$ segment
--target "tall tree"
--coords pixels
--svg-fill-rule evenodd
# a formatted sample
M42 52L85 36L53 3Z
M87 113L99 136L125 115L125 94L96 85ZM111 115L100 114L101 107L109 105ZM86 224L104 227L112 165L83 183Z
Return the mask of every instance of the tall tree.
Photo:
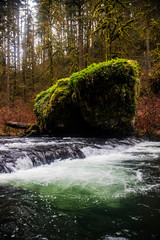
M136 8L140 11L137 12L137 16L138 20L137 19L138 24L138 28L140 35L141 41L143 41L144 56L144 60L146 68L146 70L151 71L152 65L153 65L153 61L151 55L152 51L153 53L154 51L159 43L158 39L160 30L159 31L158 23L160 16L159 12L160 8L160 2L158 1L144 0L143 3L138 1L137 6L140 8ZM156 32L155 30L156 28Z
M10 56L11 46L11 29L12 17L11 0L8 0L7 3L7 97L8 105L10 105L11 91L10 93L11 89L10 75L11 73L11 60L10 62L11 58Z
M112 57L114 53L113 45L116 40L118 39L120 40L122 36L130 37L129 36L127 29L128 30L133 22L133 18L132 20L129 16L124 13L128 11L128 6L124 0L100 0L102 1L96 0L94 6L94 12L95 20L97 21L96 28L93 33L99 32L104 38L104 39L106 46L106 60L110 60Z
M39 25L38 32L41 34L42 38L43 60L44 59L47 57L48 62L48 66L47 69L49 69L50 81L50 83L51 85L54 78L53 63L53 55L54 57L56 51L55 46L56 39L55 34L59 28L60 21L61 22L63 22L62 13L61 15L61 10L60 6L55 3L55 1L49 0L42 0L39 4L38 15L38 19Z

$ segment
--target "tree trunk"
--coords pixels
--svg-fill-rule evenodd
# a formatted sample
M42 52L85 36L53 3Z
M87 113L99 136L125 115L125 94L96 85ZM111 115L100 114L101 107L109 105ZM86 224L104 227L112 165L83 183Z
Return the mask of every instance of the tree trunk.
M19 15L19 10L18 8L17 17L17 68L20 72L20 27L19 20L20 22Z
M79 70L82 70L83 68L83 28L82 19L82 15L81 4L79 4L78 9L78 14L79 14L78 18L79 16L78 21L78 27L79 37L78 35L79 39L78 41L79 43Z
M147 57L148 70L150 71L151 69L151 61L150 48L149 34L148 30L147 32L146 30L146 43Z
M87 32L86 39L87 37L86 42L86 56L85 63L85 67L87 67L89 63L90 53L90 36L91 24L91 20L89 19L88 10L87 12L87 17L86 32Z
M35 61L34 46L34 33L35 35L34 30L34 25L33 23L33 27L32 42L32 86L34 91L35 77Z
M11 7L10 3L11 5L10 1L8 1L7 12L8 16L6 17L8 17L7 22L7 98L8 104L10 107L10 32L11 28L10 30L11 18Z
M2 35L2 43L3 41L2 46L2 67L3 71L2 75L2 79L6 79L6 44L5 33L3 30ZM0 90L3 89L4 84L3 80L1 80L0 85Z
M14 74L13 89L13 102L14 102L16 94L17 82L17 64L16 49L16 32L15 31L17 30L14 29Z

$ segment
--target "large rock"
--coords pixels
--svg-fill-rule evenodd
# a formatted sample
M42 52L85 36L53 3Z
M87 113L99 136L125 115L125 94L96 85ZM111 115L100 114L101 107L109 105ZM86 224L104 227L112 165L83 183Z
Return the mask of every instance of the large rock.
M133 61L122 59L112 60L112 61L94 64L79 72L72 74L70 78L61 79L52 87L38 95L35 102L35 109L34 111L37 117L37 121L41 132L51 134L79 134L83 135L88 134L92 135L123 134L129 134L133 132L135 119L136 107L136 101L139 83L138 76L138 70L137 63Z

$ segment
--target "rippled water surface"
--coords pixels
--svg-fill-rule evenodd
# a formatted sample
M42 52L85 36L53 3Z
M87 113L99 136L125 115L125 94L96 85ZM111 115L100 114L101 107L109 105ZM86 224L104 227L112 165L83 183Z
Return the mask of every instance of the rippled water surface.
M120 139L97 139L75 138L0 138L0 239L36 239L43 240L47 239L74 240L107 240L143 239L147 240L152 239L160 239L160 142L132 138Z

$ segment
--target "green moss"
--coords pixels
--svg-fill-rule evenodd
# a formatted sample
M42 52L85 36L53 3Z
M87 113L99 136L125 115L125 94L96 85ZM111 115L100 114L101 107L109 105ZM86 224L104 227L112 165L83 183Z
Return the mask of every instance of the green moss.
M37 96L35 100L35 103L34 112L36 116L40 116L38 115L41 114L42 109L46 107L44 106L47 106L47 104L49 101L51 96L55 90L56 88L56 84L54 85L50 88L45 91L43 91L39 94Z
M53 110L53 108L52 103L56 104L57 99L60 103L60 92L62 96L63 95L65 94L64 88L65 89L67 85L68 87L68 78L64 78L57 81L57 83L45 91L44 91L37 95L36 100L35 98L34 112L37 117L37 121L41 131L42 131L47 128L47 123L51 113ZM53 99L55 99L56 100L54 103Z
M79 72L72 74L70 78L69 83L72 87L80 86L82 83L88 85L93 84L95 80L96 81L101 81L102 78L105 78L107 82L113 79L118 82L118 81L123 82L130 81L131 85L132 84L132 80L131 76L138 77L139 72L138 71L138 67L137 62L129 60L123 59L118 59L116 60L112 60L107 62L103 62L98 64L93 64L89 66L85 69Z
M68 79L65 79L65 81L60 80L59 82L58 80L57 86L55 90L50 99L50 101L48 107L48 120L50 124L50 128L51 127L52 121L52 116L54 116L55 122L54 120L54 124L58 125L62 125L65 120L66 120L69 113L70 113L69 108L69 107L71 104L72 89L71 88L68 83Z

